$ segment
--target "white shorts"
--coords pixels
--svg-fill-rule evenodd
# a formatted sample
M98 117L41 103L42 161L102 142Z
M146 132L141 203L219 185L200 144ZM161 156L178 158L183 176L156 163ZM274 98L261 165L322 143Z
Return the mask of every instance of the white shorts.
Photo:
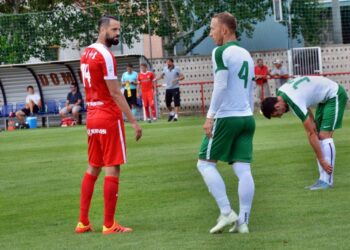
M60 111L60 113L66 114L70 112L77 113L81 110L81 106L80 105L70 104L68 106L70 111L69 112L67 107L62 108Z

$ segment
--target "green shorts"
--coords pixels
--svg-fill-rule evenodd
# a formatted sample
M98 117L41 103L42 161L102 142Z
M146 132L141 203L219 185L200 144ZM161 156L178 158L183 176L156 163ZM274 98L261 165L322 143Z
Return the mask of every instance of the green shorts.
M318 104L315 115L315 120L316 126L318 131L332 131L342 127L342 121L344 112L348 98L347 94L344 88L340 84L336 97L330 99L323 103Z
M231 117L219 118L215 120L212 131L213 137L209 139L207 136L204 137L199 152L199 159L213 160L226 162L230 164L237 161L251 163L253 147L253 138L255 130L255 121L253 116L247 116L245 117Z

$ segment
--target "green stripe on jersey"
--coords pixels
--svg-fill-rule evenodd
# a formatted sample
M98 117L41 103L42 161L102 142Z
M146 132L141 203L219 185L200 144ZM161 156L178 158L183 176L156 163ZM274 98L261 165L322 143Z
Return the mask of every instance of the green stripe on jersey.
M216 67L215 73L221 70L228 70L228 68L224 65L223 58L222 56L225 49L231 46L239 46L239 43L236 41L231 41L217 48L215 52L215 60L217 68Z
M290 99L288 95L283 92L279 90L277 94L277 96L283 97L282 98L294 112L299 118L303 122L307 119L308 115L309 115L307 111L306 116L299 107Z

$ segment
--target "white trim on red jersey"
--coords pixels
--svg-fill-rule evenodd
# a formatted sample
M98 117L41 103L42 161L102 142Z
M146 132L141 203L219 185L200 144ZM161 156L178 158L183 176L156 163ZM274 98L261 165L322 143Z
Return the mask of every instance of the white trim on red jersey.
M121 146L123 156L124 164L126 163L126 151L125 144L124 140L123 133L121 125L121 121L119 120L118 119L118 124L119 134Z
M116 76L115 69L116 65L114 65L114 63L113 58L111 53L103 44L99 43L95 43L91 45L90 44L89 48L93 48L97 50L102 56L104 58L107 74L107 76L104 76L104 79L107 80L114 80L119 78Z

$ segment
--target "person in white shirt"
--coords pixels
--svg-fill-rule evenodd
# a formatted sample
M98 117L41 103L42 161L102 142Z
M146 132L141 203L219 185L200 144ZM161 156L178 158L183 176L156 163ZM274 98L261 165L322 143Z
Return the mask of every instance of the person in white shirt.
M41 97L37 94L34 91L34 90L33 86L29 85L27 88L27 92L28 94L26 98L25 105L25 106L23 109L16 112L16 116L22 126L23 125L25 124L25 117L27 116L31 116L38 113L40 110L42 106Z
M249 233L248 224L254 193L254 184L250 164L252 157L255 123L253 115L253 95L254 63L252 58L248 51L238 45L235 33L237 25L235 17L226 11L215 15L212 19L210 27L210 35L218 47L213 50L212 56L214 76L214 87L206 121L203 127L206 134L203 139L198 156L197 167L204 181L215 200L220 211L220 215L215 226L211 229L209 233L218 233L223 231L226 226L234 225L229 231L233 233ZM216 166L218 161L222 161L231 165L232 169L238 178L239 216L232 210L226 191L225 184Z
M278 59L277 59L273 62L274 66L274 69L271 70L270 74L273 79L275 79L275 86L276 92L282 85L288 81L289 75L287 69L281 64L283 64L282 60Z

